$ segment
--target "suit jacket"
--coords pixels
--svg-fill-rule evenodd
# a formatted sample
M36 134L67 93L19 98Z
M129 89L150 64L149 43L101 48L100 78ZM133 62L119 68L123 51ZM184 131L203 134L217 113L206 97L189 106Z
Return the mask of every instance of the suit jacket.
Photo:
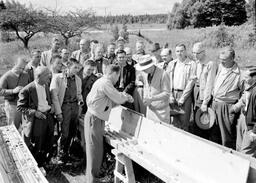
M52 52L51 48L50 50L49 50L42 52L41 56L40 65L42 66L46 66L50 69L52 68L50 68L51 66L52 58L54 55ZM59 53L55 53L59 55L61 54Z
M81 50L77 50L73 52L72 51L71 58L75 58L77 60L82 64L82 62L85 60L82 60L81 53L82 55ZM90 58L90 53L88 53L87 55L86 53L86 59L85 57L86 60Z
M38 107L38 97L36 89L35 82L32 82L26 86L21 90L19 94L19 98L17 104L17 110L21 112L22 112L22 122L23 132L25 136L29 137L31 133L33 123L34 119L35 113ZM46 84L45 88L48 104L51 105L52 103L51 97L50 94L49 88Z
M27 64L27 66L25 68L25 72L27 72L29 76L29 83L33 81L34 81L34 71L33 67L29 64Z
M61 107L63 103L64 98L67 86L67 78L64 73L61 73L53 75L52 80L50 86L50 90L53 103L55 110L55 114L61 114L62 112ZM76 75L75 74L75 79L77 90L77 98L78 102L84 101L81 93L82 91L82 83L80 78Z
M82 83L82 91L83 101L86 101L87 96L91 90L92 86L97 79L98 79L97 76L96 76L93 74L87 78L83 78ZM82 111L83 115L85 112L86 114L87 108L86 102L83 107Z
M124 66L123 71L123 75L124 89L123 91L131 95L133 95L133 92L135 88L135 77L136 79L135 68L133 66L126 64L128 65ZM119 79L115 86L117 88L119 88L120 82L120 77Z
M106 59L102 57L101 59L95 60L96 66L96 73L106 74L104 73L106 73L106 69L109 64L110 66L109 60Z

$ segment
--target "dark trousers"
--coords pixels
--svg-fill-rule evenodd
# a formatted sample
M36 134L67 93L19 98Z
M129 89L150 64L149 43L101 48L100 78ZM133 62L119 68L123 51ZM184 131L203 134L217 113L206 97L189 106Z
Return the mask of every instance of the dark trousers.
M33 126L32 133L33 142L35 143L34 150L34 156L37 162L39 167L43 165L43 163L45 163L49 161L52 155L53 134L54 130L54 122L52 114L48 113L46 113L47 118L45 119L39 119L35 117Z
M182 108L185 112L185 114L182 114L173 116L173 120L172 124L176 127L177 127L186 131L189 131L190 121L191 114L192 102L192 96L188 96L188 97L185 101L182 107ZM177 95L176 97L177 101L181 96L183 92L183 91L181 92L177 92L176 95Z
M219 102L213 101L212 108L215 112L217 125L214 125L212 130L211 128L210 140L215 141L213 142L220 143L221 141L221 144L227 147L234 149L236 148L236 129L237 121L239 117L239 113L230 113L229 111L231 107L234 104L228 104L224 102Z
M76 132L78 121L78 113L79 108L77 102L72 103L64 104L63 103L62 108L63 120L61 128L61 137L60 142L61 148L64 153L68 153L68 152L72 138L73 138Z
M87 111L87 112L84 119L84 131L86 143L86 163L87 161L86 170L86 183L96 183L99 176L101 165L102 165L104 148L103 145L103 140L104 132L105 122Z

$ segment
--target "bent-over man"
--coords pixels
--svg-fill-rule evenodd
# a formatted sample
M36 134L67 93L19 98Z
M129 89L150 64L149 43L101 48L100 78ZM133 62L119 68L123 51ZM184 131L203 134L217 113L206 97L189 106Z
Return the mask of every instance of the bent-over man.
M144 90L143 102L147 108L146 117L152 120L159 121L161 121L169 124L170 122L170 111L169 104L170 86L170 82L169 75L162 69L156 66L151 55L146 55L141 57L141 59L139 63L135 65L136 69L136 70L145 72L143 73L145 74L141 76L141 81L143 82Z
M27 63L26 59L21 57L20 56L17 60L16 64L14 66L11 70L6 72L0 79L0 96L4 96L5 104L5 110L7 118L7 123L8 125L13 124L15 125L18 130L21 123L21 113L17 111L17 105L18 95L21 89L29 83L30 81L28 73L24 72L25 67Z
M115 105L125 103L126 101L133 102L133 98L129 95L125 93L119 92L114 88L114 84L118 81L120 74L120 66L116 65L109 65L106 71L106 75L97 80L92 87L91 92L88 94L87 101L88 110L87 111L84 120L84 124L86 144L87 167L86 170L86 183L94 183L98 182L100 178L99 175L103 157L103 137L104 133L105 121L108 121L111 109Z
M37 162L39 167L43 166L44 164L49 162L52 154L52 147L54 127L53 115L54 111L52 104L50 93L48 86L49 80L51 76L51 72L47 67L43 66L38 66L35 71L35 80L22 89L19 95L19 101L18 99L17 109L22 112L23 118L23 127L24 139L29 148L33 150L33 154ZM31 140L33 144L34 142L34 147L32 147Z

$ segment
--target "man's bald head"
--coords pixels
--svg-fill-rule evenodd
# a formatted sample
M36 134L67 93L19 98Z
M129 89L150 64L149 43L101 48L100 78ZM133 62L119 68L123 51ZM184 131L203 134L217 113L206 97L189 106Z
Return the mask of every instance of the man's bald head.
M49 67L43 66L39 66L35 69L34 76L35 74L35 79L38 83L42 85L46 84L49 80L51 76L51 71L47 68Z
M80 50L83 52L85 52L89 50L90 46L90 40L88 39L81 39L79 44L80 46Z
M162 50L160 54L161 57L163 61L171 61L172 59L172 53L171 49L167 48L166 48L162 49Z

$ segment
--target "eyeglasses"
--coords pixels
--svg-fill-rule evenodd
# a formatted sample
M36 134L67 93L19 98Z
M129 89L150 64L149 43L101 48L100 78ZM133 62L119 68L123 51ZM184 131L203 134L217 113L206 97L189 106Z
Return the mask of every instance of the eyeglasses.
M198 55L202 53L203 51L204 53L204 50L200 52L191 52L194 54Z

